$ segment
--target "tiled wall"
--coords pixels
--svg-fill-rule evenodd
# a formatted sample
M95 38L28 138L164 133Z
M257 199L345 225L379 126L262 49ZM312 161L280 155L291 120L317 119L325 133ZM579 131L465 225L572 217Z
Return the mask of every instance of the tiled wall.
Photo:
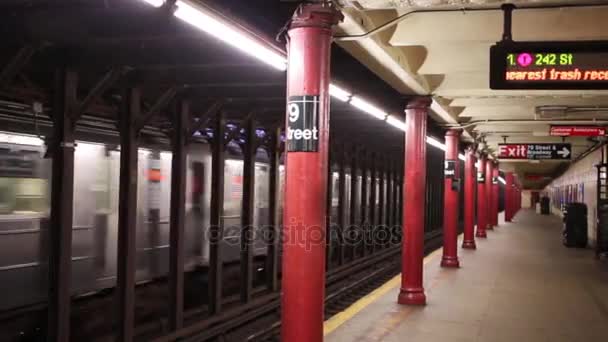
M556 215L562 216L560 204L571 202L581 202L586 204L588 209L588 231L589 241L592 246L595 242L596 232L597 202L597 190L596 186L597 178L597 170L595 166L601 162L601 150L599 149L574 164L560 177L556 179L545 188L545 193L550 196L552 212Z

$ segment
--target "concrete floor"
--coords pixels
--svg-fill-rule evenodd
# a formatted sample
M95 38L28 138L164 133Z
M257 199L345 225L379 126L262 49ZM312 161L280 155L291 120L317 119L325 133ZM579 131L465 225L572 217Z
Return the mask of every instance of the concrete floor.
M427 342L442 341L517 342L608 341L608 263L596 261L592 250L568 249L561 245L561 221L557 217L540 216L531 211L521 211L512 223L503 223L493 231L489 231L487 240L477 239L477 251L459 250L461 268L456 270L439 268L441 252L430 255L425 265L425 284L428 303L426 307L409 307L396 304L399 287L395 287L324 337L326 342L361 341Z

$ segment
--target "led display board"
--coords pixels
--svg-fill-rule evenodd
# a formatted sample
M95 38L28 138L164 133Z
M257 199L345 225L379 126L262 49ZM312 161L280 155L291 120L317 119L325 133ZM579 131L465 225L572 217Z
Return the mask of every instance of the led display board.
M511 42L505 41L493 45L490 50L490 89L608 89L608 41L552 42Z

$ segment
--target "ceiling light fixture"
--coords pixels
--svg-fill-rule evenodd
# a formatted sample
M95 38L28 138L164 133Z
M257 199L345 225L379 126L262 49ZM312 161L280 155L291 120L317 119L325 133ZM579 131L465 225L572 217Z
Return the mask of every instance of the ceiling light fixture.
M267 47L262 43L248 36L248 34L238 29L226 24L210 15L203 9L193 2L184 0L178 0L176 3L176 9L173 14L176 17L202 30L224 42L240 50L281 71L287 71L287 60L284 55Z
M406 126L405 122L402 121L395 117L395 116L390 115L386 118L386 122L390 125L399 129L403 131L406 131Z
M150 5L154 7L160 7L164 4L165 0L141 0L143 1Z
M433 137L427 136L426 141L426 142L432 146L442 150L444 151L448 150L447 149L446 145L442 143Z
M329 84L329 94L339 100L343 102L347 102L351 99L352 94L345 90L333 84Z
M350 101L350 104L372 116L377 118L381 120L385 120L388 115L387 113L378 108L366 101L356 96L353 96Z

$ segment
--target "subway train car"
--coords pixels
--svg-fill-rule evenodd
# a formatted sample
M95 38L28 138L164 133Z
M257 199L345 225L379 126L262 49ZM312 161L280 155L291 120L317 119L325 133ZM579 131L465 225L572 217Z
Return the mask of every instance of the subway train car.
M46 149L42 140L32 136L12 133L0 133L0 312L45 301L47 295L48 273L47 265L48 223L50 196L51 159L46 157ZM90 294L115 286L117 269L117 240L120 152L115 145L78 141L75 152L73 241L72 246L72 295ZM138 193L136 279L139 284L167 276L169 257L169 224L171 169L171 152L140 148L138 164ZM209 265L209 237L211 189L211 153L209 144L194 143L189 145L188 157L185 238L186 248L185 269L190 271ZM227 145L225 167L222 255L222 263L237 263L240 259L241 215L243 188L243 162L239 145L234 141ZM265 256L267 248L264 231L269 221L269 167L267 152L260 147L256 153L254 203L254 256ZM362 219L362 177L359 169L355 181L351 181L351 168L345 169L344 200L344 222L360 224ZM334 233L338 225L339 175L334 164L330 185L331 193L330 224ZM378 177L374 205L371 205L371 178L368 173L366 181L366 218L375 209L377 218L380 208L380 190ZM282 197L284 182L284 167L279 167L279 211L282 212ZM331 248L337 248L340 235L333 234ZM384 201L388 198L387 181L384 185ZM390 223L384 214L384 220L376 225ZM356 209L351 217L351 208Z
M48 272L47 265L48 223L50 196L51 160L45 157L46 150L41 140L35 137L9 133L0 133L0 311L42 302L47 297ZM75 152L73 241L72 246L72 294L82 295L113 287L116 281L119 173L120 153L115 146L78 141ZM138 190L136 280L140 283L167 275L169 256L169 221L171 170L171 153L140 148L138 166ZM185 240L186 248L185 269L189 271L197 267L206 267L209 262L209 223L211 171L211 156L209 144L190 144L188 157ZM224 263L238 262L240 255L240 221L243 186L243 163L238 145L230 143L227 149L227 159L225 165L225 200L224 204L222 252ZM264 150L259 149L256 157L255 174L256 183L254 220L255 225L254 256L266 254L266 245L260 230L267 225L269 217L269 187L268 159ZM280 179L282 185L283 174L281 166Z

